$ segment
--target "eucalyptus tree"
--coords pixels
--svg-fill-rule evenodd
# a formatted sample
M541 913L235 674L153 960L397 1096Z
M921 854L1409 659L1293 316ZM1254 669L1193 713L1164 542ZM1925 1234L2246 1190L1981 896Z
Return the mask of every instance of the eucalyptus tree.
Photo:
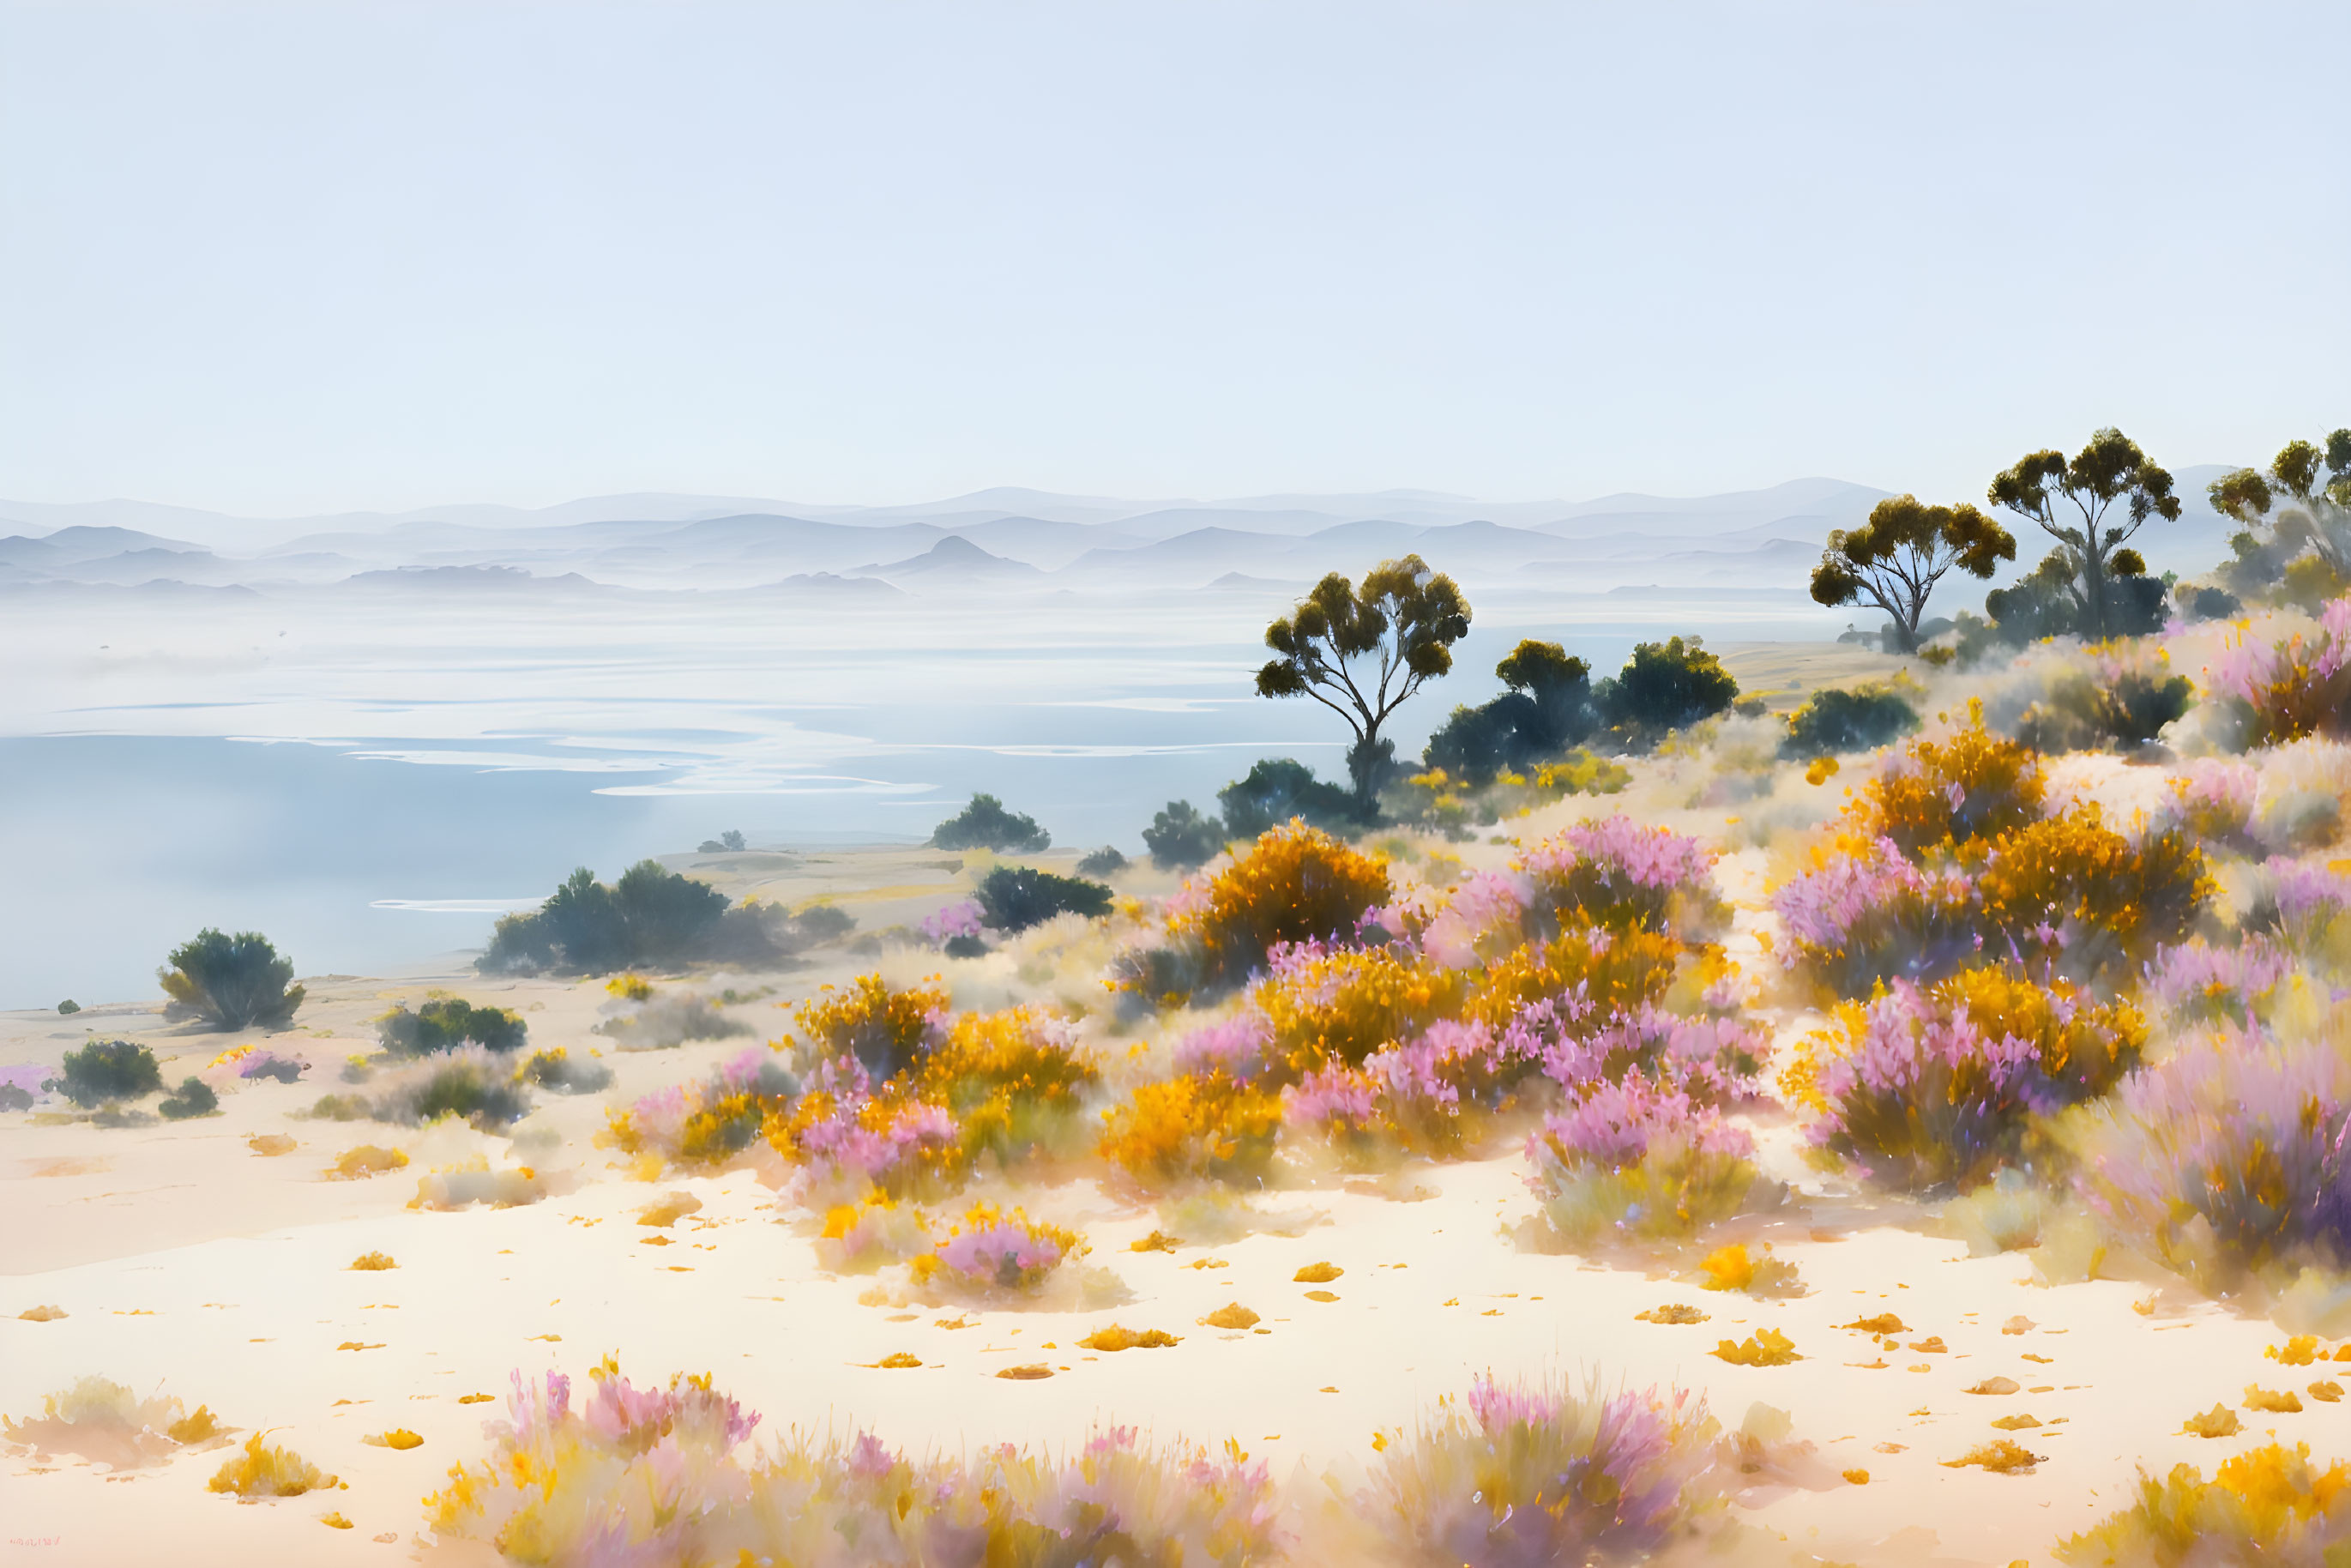
M1812 598L1824 606L1834 607L1866 601L1887 614L1902 653L1917 653L1926 605L1939 580L1954 568L1980 579L1990 579L1999 562L2015 559L2015 539L1999 522L1970 504L1929 506L1907 494L1880 501L1859 529L1833 531L1811 582Z
M2116 591L2116 580L2146 577L2144 557L2126 544L2154 516L2177 520L2182 510L2169 475L2117 429L2099 429L2071 460L2054 449L2032 452L1995 477L1987 490L1990 501L2037 524L2059 544L2042 570L2052 574L2061 570L2073 579L2081 615L2080 632L2092 639L2106 639L2134 622L2137 595Z
M1450 673L1453 645L1468 632L1471 609L1452 579L1431 570L1416 554L1382 563L1352 586L1342 573L1329 573L1291 612L1269 625L1264 641L1277 654L1256 675L1258 695L1269 697L1309 696L1342 716L1355 737L1346 758L1360 814L1371 817L1380 779L1393 755L1394 742L1382 739L1381 727L1426 682Z

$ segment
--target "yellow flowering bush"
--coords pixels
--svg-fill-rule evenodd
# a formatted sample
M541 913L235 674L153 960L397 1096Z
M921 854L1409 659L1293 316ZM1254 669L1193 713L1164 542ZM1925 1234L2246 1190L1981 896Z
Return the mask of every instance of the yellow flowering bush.
M1384 863L1296 819L1269 831L1225 867L1188 885L1166 905L1165 945L1126 956L1119 983L1155 1001L1229 989L1245 983L1276 945L1353 936L1364 914L1391 898L1391 882Z
M2208 1482L2198 1467L2179 1463L2161 1479L2141 1469L2135 1500L2091 1530L2061 1542L2053 1553L2061 1563L2074 1564L2146 1564L2262 1563L2330 1564L2351 1552L2351 1469L2340 1460L2322 1469L2312 1462L2307 1442L2288 1448L2275 1441L2224 1459Z
M1970 724L1943 740L1916 739L1848 807L1848 817L1865 836L1888 838L1913 857L1936 846L1989 837L2026 825L2040 816L2046 788L2040 756L2029 747L1990 733L1983 727L1980 700L1970 701Z
M844 988L827 985L794 1009L794 1023L800 1039L812 1051L826 1057L852 1056L877 1078L885 1078L909 1068L935 1043L941 1022L950 1005L950 996L936 976L904 990L892 988L877 973L852 979Z
M1323 950L1311 947L1275 966L1275 972L1253 988L1252 998L1271 1022L1275 1067L1289 1081L1336 1062L1357 1067L1374 1051L1417 1034L1434 1021L1457 1015L1469 988L1467 973L1440 967L1419 956L1400 956L1390 948Z
M1225 1071L1209 1071L1137 1085L1129 1101L1106 1113L1098 1153L1142 1186L1155 1188L1188 1179L1250 1180L1261 1176L1270 1166L1281 1120L1279 1096L1260 1086L1242 1083Z
M924 1058L914 1074L915 1092L923 1098L945 1106L957 1120L965 1159L987 1150L1008 1164L1038 1150L1066 1146L1075 1133L1083 1101L1102 1074L1089 1055L1075 1046L1065 1024L1038 1008L1021 1007L997 1012L959 1015L948 1025L944 1039Z

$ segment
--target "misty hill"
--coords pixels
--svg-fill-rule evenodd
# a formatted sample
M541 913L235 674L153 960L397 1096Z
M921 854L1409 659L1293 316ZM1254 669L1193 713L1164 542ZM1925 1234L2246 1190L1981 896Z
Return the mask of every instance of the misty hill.
M1155 593L1311 582L1332 570L1354 574L1381 560L1413 550L1473 589L1604 592L1615 586L1741 583L1799 600L1827 534L1860 524L1885 491L1817 476L1753 490L1681 498L1625 492L1582 501L1486 502L1436 491L1274 495L1215 501L1140 501L998 487L927 503L860 507L660 493L593 497L538 509L473 505L264 521L127 501L70 506L0 503L28 531L0 539L0 581L135 585L156 579L294 593L348 580L410 591L438 585L467 592L519 580L462 575L503 568L546 592L546 584L727 592L789 584L813 601L847 601L845 582L887 585L918 594L977 585L1006 592ZM2203 572L2225 556L2233 526L2209 511L2203 487L2224 469L2205 465L2177 472L2183 517L2150 523L2134 540L2156 571ZM2003 578L2029 571L2051 546L2036 528L2008 518L2019 539L2019 562Z
M1031 583L1043 577L1038 567L997 556L959 536L948 536L922 555L885 564L870 564L855 569L854 575L877 578L933 589Z

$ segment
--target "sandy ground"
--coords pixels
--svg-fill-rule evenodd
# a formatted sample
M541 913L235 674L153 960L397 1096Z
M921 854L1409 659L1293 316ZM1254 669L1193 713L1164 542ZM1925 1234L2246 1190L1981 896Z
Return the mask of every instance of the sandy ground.
M1275 1457L1278 1469L1348 1463L1476 1373L1571 1375L1698 1388L1731 1425L1757 1400L1786 1409L1825 1461L1815 1486L1757 1499L1746 1520L1784 1538L1786 1562L2046 1563L2052 1542L2119 1505L2136 1464L2211 1463L2274 1432L2329 1457L2351 1451L2351 1406L2310 1401L2302 1415L2246 1416L2242 1436L2212 1441L2179 1434L2189 1414L2327 1374L2263 1360L2279 1330L2184 1294L2113 1280L2043 1289L2023 1254L1975 1259L1911 1209L1857 1204L1796 1161L1785 1125L1761 1130L1801 1199L1771 1233L1809 1293L1756 1301L1619 1262L1520 1250L1507 1232L1534 1210L1516 1155L1411 1169L1383 1191L1338 1184L1265 1195L1271 1228L1224 1245L1130 1251L1162 1218L1081 1182L1022 1194L1030 1209L1080 1228L1132 1300L1092 1312L860 1304L874 1281L820 1270L805 1223L747 1173L646 1185L590 1143L606 1104L700 1075L747 1040L604 1056L619 1081L605 1095L550 1101L508 1137L298 1119L390 1003L443 986L525 1011L535 1047L610 1048L590 1030L609 999L595 983L480 980L453 964L443 972L315 981L297 1029L269 1041L313 1061L309 1080L240 1086L213 1119L130 1128L0 1113L0 1413L36 1415L42 1396L89 1373L168 1394L293 1448L347 1483L336 1492L244 1507L204 1490L222 1456L199 1452L120 1477L73 1460L0 1460L0 1564L479 1562L429 1545L419 1502L453 1464L487 1452L481 1430L515 1370L582 1373L608 1352L641 1380L705 1369L774 1430L859 1423L914 1449L1008 1440L1063 1445L1112 1420ZM823 865L774 856L681 857L741 894L838 896L869 932L936 905L969 876L936 852L842 852ZM0 1061L52 1061L92 1030L153 1043L172 1083L241 1038L186 1033L145 1007L0 1016ZM474 1152L538 1168L556 1190L532 1207L442 1212L409 1208L419 1172ZM835 947L800 969L723 982L775 994L731 1010L767 1037L780 1031L779 1006L871 962ZM2020 1411L2045 1424L2011 1434L2047 1459L2031 1475L1944 1468ZM1785 1332L1805 1359L1783 1368L1732 1367L1705 1353L1767 1325ZM340 1151L362 1143L397 1144L415 1159L409 1170L351 1182L324 1175ZM1073 1343L1109 1321L1182 1334L1176 1348L1094 1356ZM637 1224L637 1211L664 1191L691 1192L704 1207L665 1232ZM1221 1332L1197 1321L1230 1301L1260 1312L1267 1333ZM1635 1314L1671 1301L1699 1305L1710 1322L1660 1327ZM1907 1325L1891 1347L1842 1323L1889 1311ZM1291 1276L1317 1260L1344 1270L1322 1303ZM362 1445L360 1437L400 1425L425 1439L408 1452ZM1725 861L1726 885L1761 884L1761 851ZM1050 1380L998 1380L999 1366L1044 1360ZM389 1272L348 1270L371 1249L399 1260ZM919 1370L871 1365L895 1351L921 1358ZM256 1153L262 1134L291 1136L290 1153ZM1995 1376L2017 1385L2008 1396L1965 1392ZM62 1320L20 1320L34 1306L63 1308Z

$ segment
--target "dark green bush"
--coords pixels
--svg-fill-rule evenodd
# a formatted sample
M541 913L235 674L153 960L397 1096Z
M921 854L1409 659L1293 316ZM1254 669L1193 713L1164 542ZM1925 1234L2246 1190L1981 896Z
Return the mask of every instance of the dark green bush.
M439 998L425 1001L413 1013L403 1005L376 1019L381 1042L394 1055L415 1056L449 1051L469 1041L495 1051L513 1051L524 1044L528 1028L520 1016L511 1010L473 1004L458 998Z
M1030 817L1008 811L997 797L977 792L961 813L938 825L929 841L933 847L948 850L984 849L998 852L1039 852L1050 847L1050 836Z
M1919 716L1900 694L1887 687L1872 685L1847 690L1820 690L1789 718L1789 733L1779 748L1783 758L1802 759L1875 749L1918 728Z
M1105 846L1088 854L1078 862L1076 869L1081 875L1089 877L1102 877L1114 874L1126 869L1129 863L1127 857L1114 847Z
M289 986L294 968L261 934L247 932L232 936L208 927L170 955L167 967L158 970L159 981L169 998L166 1018L201 1019L217 1030L233 1030L250 1027L286 1028L305 996L304 987Z
M1190 871L1207 862L1221 852L1228 838L1224 823L1215 816L1202 817L1188 800L1176 800L1155 815L1152 825L1143 831L1142 836L1155 867L1163 870Z
M529 1095L503 1071L493 1067L483 1058L468 1054L451 1058L425 1076L398 1087L375 1100L371 1109L378 1119L426 1124L446 1116L457 1116L482 1129L511 1124L530 1112Z
M713 853L742 852L747 848L747 841L744 835L738 831L729 829L717 839L705 841L699 845L697 852L708 854Z
M1253 840L1273 827L1297 818L1327 831L1346 831L1359 826L1359 805L1350 789L1319 780L1308 767L1291 758L1272 758L1257 761L1247 776L1217 791L1226 837Z
M1601 723L1585 660L1567 655L1560 644L1527 639L1495 667L1508 690L1480 707L1458 706L1432 737L1423 754L1424 766L1482 789L1502 769L1526 769L1553 758L1589 737Z
M2088 635L2092 625L2076 559L2063 547L2053 550L2030 575L2007 589L1994 590L1986 596L1986 611L2001 641L2015 648L2056 636ZM2161 579L2146 575L2144 563L2134 549L2117 550L2105 586L2110 636L2143 636L2161 630L2168 588Z
M93 1040L63 1057L61 1076L53 1085L71 1103L83 1108L161 1092L162 1083L157 1061L150 1047L124 1040Z
M816 904L789 917L789 925L791 936L802 946L814 946L837 939L855 928L855 919L843 910L829 904Z
M166 1120L182 1120L209 1115L217 1109L218 1103L216 1093L198 1077L188 1076L172 1095L159 1102L158 1110Z
M1113 895L1110 887L1084 880L1062 877L1036 868L998 866L982 878L974 893L988 925L1008 932L1021 931L1067 912L1092 917L1109 914Z
M58 1003L56 1010L61 1015L72 1015L81 1010L79 1004L72 999L68 998Z
M511 915L498 922L490 947L476 964L483 972L555 970L596 974L631 967L684 962L707 956L730 936L726 898L706 884L670 872L648 859L632 867L613 885L601 884L587 868L577 869L537 913Z
M2244 613L2244 604L2238 596L2220 587L2183 583L2174 586L2174 601L2183 619L2191 622L2236 619Z
M1704 652L1700 639L1676 636L1664 643L1640 643L1620 674L1602 685L1598 699L1606 722L1637 738L1647 738L1712 717L1730 707L1738 697L1738 684L1714 654Z

